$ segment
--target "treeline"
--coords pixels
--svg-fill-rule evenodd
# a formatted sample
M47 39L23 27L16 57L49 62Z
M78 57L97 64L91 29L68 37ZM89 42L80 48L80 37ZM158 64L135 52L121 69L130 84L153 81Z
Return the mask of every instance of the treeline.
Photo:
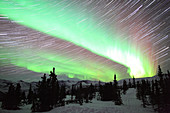
M98 85L93 85L91 82L91 85L85 86L82 85L82 82L78 82L77 84L73 84L70 89L65 90L67 89L66 88L65 84L59 84L57 77L55 73L55 69L54 67L52 72L51 70L49 76L45 74L37 84L35 89L33 89L31 85L27 94L23 91L21 91L21 87L19 83L15 86L11 83L8 91L5 95L2 102L2 106L0 106L4 109L14 110L19 109L20 105L32 104L31 108L32 112L39 112L48 111L56 107L63 106L66 104L72 103L76 103L82 105L84 104L82 103L91 103L93 99L93 98L97 98L97 100L104 101L112 101L117 105L122 105L123 103L121 97L122 94L126 94L126 91L130 88L136 88L137 93L136 94L137 98L141 100L143 103L143 107L145 107L149 105L152 105L155 110L160 112L163 111L163 113L169 110L170 100L169 96L170 94L170 89L167 88L170 84L170 75L168 70L168 74L163 74L159 65L158 72L159 80L152 80L152 82L144 80L136 82L134 76L131 82L130 78L128 84L126 80L123 81L123 85L118 85L118 83L116 79L116 75L114 75L114 79L113 82L105 83L104 85L99 81ZM66 100L65 99L67 95L71 98Z
M118 85L118 83L116 79L116 75L114 75L114 80L112 84L112 82L108 83L105 83L105 85L101 85L99 81L99 99L103 101L114 101L115 103L115 105L119 105L123 104L122 101L121 96L121 92L120 94L121 89Z
M31 84L28 93L27 97L25 94L26 93L21 91L21 87L19 83L18 83L16 87L12 84L10 84L8 92L5 94L3 99L1 108L3 109L14 110L21 109L18 107L27 104L32 104L31 110L33 111L31 112L37 112L48 111L57 106L62 106L65 104L64 99L66 96L66 94L65 85L61 85L60 87L57 79L57 75L55 75L55 68L53 68L53 72L51 71L48 79L45 73L43 77L41 77L43 81L39 81L37 85L37 88L33 90Z
M146 107L151 105L155 111L158 111L160 113L169 113L170 111L170 74L168 70L167 73L168 74L163 74L162 70L161 69L159 65L158 67L158 73L159 79L157 79L150 81L147 80L137 81L137 91L136 95L138 99L142 101L143 105L143 107Z
M95 86L91 84L90 86L83 87L81 82L79 85L80 86L74 85L73 84L70 92L71 98L72 99L66 102L67 103L79 103L81 105L84 103L82 102L88 103L92 101L92 99L96 97L97 94L97 100L106 101L114 101L116 105L120 105L123 104L121 98L121 93L120 93L122 89L122 87L118 86L118 83L116 79L116 75L114 75L114 81L109 83L105 83L103 86L99 80L99 82L98 86ZM127 89L128 88L124 89L127 90ZM73 98L74 97L76 98Z
M41 77L41 81L38 82L35 89L34 90L30 84L29 92L28 90L27 95L27 97L24 91L21 91L21 87L19 83L15 87L12 83L10 86L8 91L5 95L2 102L2 108L5 109L13 110L20 109L19 107L23 105L29 104L33 104L31 108L32 112L39 112L48 111L54 108L55 107L63 106L66 104L72 103L76 103L81 105L85 102L86 103L91 103L93 99L97 94L97 99L103 101L111 101L115 102L116 105L120 105L124 103L122 102L121 97L121 91L126 92L128 88L133 86L132 85L130 81L127 85L125 80L123 86L118 86L118 83L116 79L116 75L114 75L114 81L109 83L105 83L103 86L99 80L99 82L98 86L94 86L91 82L91 85L87 86L83 86L81 82L78 84L73 84L71 88L66 90L66 86L63 84L59 84L57 77L55 73L55 68L53 68L53 71L50 71L50 75L47 77L45 73L43 77ZM66 100L65 101L66 95L70 96L72 98Z
M81 105L83 105L83 102L87 103L91 102L94 97L95 99L95 94L96 88L95 86L91 84L90 86L83 86L81 82L78 84L72 85L71 90L70 90L68 95L71 95L71 100L67 100L66 103L66 104L73 103L77 103Z
M19 109L19 106L23 104L24 103L26 99L25 92L23 92L21 91L21 87L19 83L18 83L16 87L12 84L10 84L8 92L4 95L2 102L2 106L1 104L2 109L15 110Z

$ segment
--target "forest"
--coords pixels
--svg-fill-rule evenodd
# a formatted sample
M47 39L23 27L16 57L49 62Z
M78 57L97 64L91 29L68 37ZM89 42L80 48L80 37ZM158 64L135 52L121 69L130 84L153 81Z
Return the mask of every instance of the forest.
M116 75L115 73L113 82L109 82L107 83L101 84L101 81L98 82L98 86L91 83L89 86L83 86L81 81L79 84L72 84L71 88L69 89L66 88L65 84L59 84L59 82L55 73L55 68L53 68L53 69L48 76L45 74L41 77L41 81L37 82L36 86L37 87L33 89L31 83L30 86L29 90L26 94L26 92L21 90L21 86L19 83L15 86L11 83L9 87L8 91L4 96L2 102L1 108L3 109L14 110L19 110L21 106L31 104L31 111L34 112L40 112L49 111L53 109L54 108L64 106L67 104L78 104L82 107L84 103L92 103L92 101L95 97L99 101L109 101L114 102L114 104L119 106L124 105L122 100L121 97L122 95L126 95L126 93L129 88L133 88L136 89L136 98L142 101L142 106L145 108L151 105L155 112L164 113L168 113L170 110L170 97L169 99L170 91L170 74L168 70L167 73L163 73L160 66L158 66L157 78L156 79L148 80L143 79L137 82L135 78L127 80L123 80L123 84L118 84L118 82L116 79ZM68 96L68 94L71 98L69 100L65 100L66 96Z

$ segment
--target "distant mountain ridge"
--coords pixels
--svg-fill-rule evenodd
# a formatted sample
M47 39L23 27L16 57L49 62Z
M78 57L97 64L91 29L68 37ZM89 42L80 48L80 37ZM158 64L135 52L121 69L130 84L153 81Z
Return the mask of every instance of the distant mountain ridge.
M18 83L20 83L21 87L22 90L27 92L29 90L30 84L32 85L33 89L36 88L36 84L39 82L26 82L22 80L20 80L17 82L9 81L11 80L0 79L0 91L3 92L7 92L9 87L11 83L15 85ZM97 85L98 87L99 81L83 80L78 81L72 80L59 80L59 83L60 85L65 84L67 89L71 88L72 85L77 86L81 85L80 84L81 82L83 86L88 86L92 83L93 85ZM160 77L156 76L152 76L154 77L137 78L136 77L136 81L139 81L145 79L150 80L157 79ZM118 84L121 85L123 84L123 80L126 80L128 83L129 79L131 80L131 83L133 78L127 78L128 79L123 79L118 81ZM103 85L106 83L104 82L99 82Z
M27 92L29 90L30 84L32 85L33 89L36 88L36 84L39 82L26 82L22 80L17 81L19 82L15 82L8 80L0 79L0 91L3 92L7 92L9 87L11 83L14 84L15 87L17 83L20 83L21 87L21 91L22 90ZM87 86L91 84L92 83L94 85L98 85L99 82L98 81L94 81L86 80L77 81L71 80L73 81L69 80L59 80L59 85L65 84L67 89L70 88L71 88L72 85L76 85L77 87L81 82L83 86ZM103 84L104 84L104 82L100 82Z

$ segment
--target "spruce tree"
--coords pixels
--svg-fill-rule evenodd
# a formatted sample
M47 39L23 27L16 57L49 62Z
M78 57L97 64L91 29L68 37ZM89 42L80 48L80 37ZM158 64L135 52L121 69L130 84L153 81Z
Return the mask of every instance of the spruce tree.
M168 69L167 72L169 79L170 77L170 73Z
M51 80L50 85L51 89L50 87L51 91L51 96L52 98L51 97L52 103L51 102L52 105L53 106L59 103L59 93L60 89L58 81L57 76L55 73L55 68L53 68L53 72L49 72L52 74L49 75Z
M28 104L31 104L33 100L33 96L32 85L30 83L29 91L27 96Z
M15 92L16 104L17 106L20 105L21 101L21 95L22 91L21 93L21 87L19 83L18 82L16 88Z
M38 82L37 86L37 90L36 93L38 94L34 94L33 97L33 104L31 108L33 112L42 112L51 110L53 107L58 106L65 105L65 103L64 99L66 96L66 90L65 85L63 85L60 87L57 79L57 75L55 73L55 69L54 67L52 72L51 70L50 73L49 78L46 77L46 75L45 73L43 77L41 77L42 80Z
M65 106L64 99L65 97L66 99L66 90L65 85L62 85L60 89L60 96L59 101L63 107L64 104Z
M87 88L85 88L83 92L84 94L84 98L86 103L88 103L90 98L90 92L88 91L90 91L89 87Z
M158 65L158 75L161 79L163 76L163 75L160 65Z
M94 87L91 82L91 85L89 87L89 100L91 101L93 98L94 91Z
M155 87L153 79L152 81L151 92L150 97L150 101L153 108L154 108L155 104L155 100L156 102L155 98L156 100L155 95Z
M141 85L139 81L137 81L137 91L136 95L137 99L141 100Z
M137 88L136 87L135 77L133 75L133 88Z
M141 90L141 94L143 105L144 109L146 106L146 81L144 80L142 80Z
M72 85L71 92L71 101L73 101L74 89L74 85Z
M120 93L120 91L119 89L116 93L116 97L117 97L115 101L115 105L119 105L123 104L122 101Z
M160 110L160 90L159 85L157 80L155 80L155 101L158 106L158 113Z
M115 89L117 89L118 81L117 83L116 77L116 73L114 76L114 85Z
M25 91L23 91L21 95L21 99L23 104L26 104L26 98Z
M16 91L14 85L12 84L10 84L7 94L6 93L2 102L2 106L1 104L2 109L14 110L19 109L19 103L18 96L20 95L16 95ZM18 86L17 91L19 91L19 87Z
M123 94L126 94L126 92L128 88L126 80L124 80L123 83Z
M98 100L100 97L100 100L103 100L103 85L102 87L100 80L99 83L99 95Z
M128 87L131 88L132 86L131 80L129 78L129 82Z
M78 90L78 95L77 95L79 103L81 106L83 104L82 91L82 84L81 82Z

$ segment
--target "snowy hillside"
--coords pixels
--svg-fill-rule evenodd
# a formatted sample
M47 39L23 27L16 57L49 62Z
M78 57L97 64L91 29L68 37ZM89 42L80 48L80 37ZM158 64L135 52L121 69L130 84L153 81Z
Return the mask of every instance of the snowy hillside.
M152 113L154 112L152 108L143 108L142 106L142 102L136 99L136 90L131 88L127 91L127 95L122 95L123 104L125 105L118 106L113 103L115 102L109 101L97 101L97 99L93 99L92 103L86 103L81 106L78 104L70 104L63 107L59 107L52 110L48 112L44 112L47 113Z
M34 89L35 88L37 83L38 82L30 82L32 83L26 82L21 80L17 82L14 82L7 80L0 79L0 91L5 93L6 92L7 92L9 87L11 83L15 85L15 87L17 83L20 83L22 91L28 91L30 86L30 83Z
M113 103L115 102L109 101L97 101L97 98L93 99L92 103L85 103L81 106L78 104L70 104L60 107L55 108L48 112L42 112L45 113L155 113L151 107L143 108L142 106L142 102L136 99L136 90L132 88L130 88L127 92L127 94L126 95L122 95L122 100L124 105L118 106ZM0 113L31 113L31 109L30 111L31 105L27 105L22 107L21 106L21 110L16 110L12 111L8 110L4 110L0 109Z

